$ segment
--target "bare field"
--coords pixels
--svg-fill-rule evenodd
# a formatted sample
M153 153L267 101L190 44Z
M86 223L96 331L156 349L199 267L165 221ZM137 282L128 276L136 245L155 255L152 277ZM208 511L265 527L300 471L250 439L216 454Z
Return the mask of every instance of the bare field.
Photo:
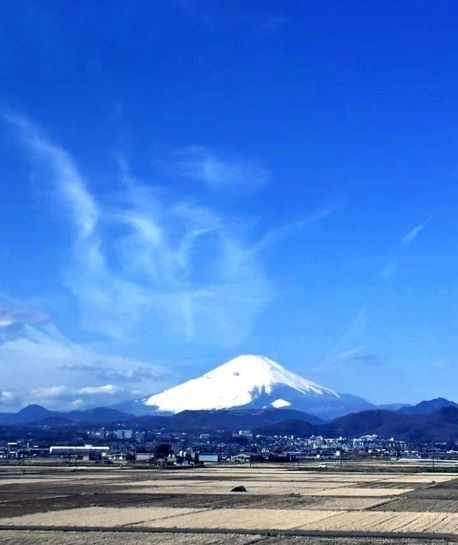
M174 533L143 534L139 533L134 534L114 532L87 532L83 533L55 531L50 532L36 531L0 531L0 544L5 545L36 545L40 544L53 545L170 545L244 545L259 544L263 536L230 534L225 536L212 534L182 534L178 536Z
M318 522L307 522L301 529L308 529L326 531L335 531L335 530L355 532L379 532L388 533L392 532L433 533L458 533L458 515L450 513L404 513L382 512L367 512L344 512Z
M392 511L415 512L439 512L458 513L458 500L450 499L444 499L418 498L406 496L389 502L389 510ZM380 509L384 510L388 508L385 503L379 507L375 505L371 509L376 510Z
M457 541L458 529L458 481L452 475L393 471L345 472L298 471L287 467L248 468L244 467L211 467L194 471L171 471L106 468L95 471L43 470L23 474L0 470L0 543L25 543L64 544L171 543L246 545L252 543L317 544L362 545L366 543L408 543L413 536L436 543ZM247 493L232 493L231 488L243 484ZM312 538L306 536L307 532L317 534Z
M131 534L123 532L87 532L83 533L67 531L25 531L17 532L16 531L0 531L0 544L5 545L35 545L39 544L54 545L188 545L420 545L418 540L402 538L394 540L379 538L344 538L279 536L269 537L260 535L220 534L197 534L183 533L179 535L173 532L149 533L139 533ZM449 540L439 539L427 540L428 545L444 545L451 544Z
M414 489L402 488L378 488L338 487L340 488L324 489L316 492L316 496L347 497L390 497L407 493Z

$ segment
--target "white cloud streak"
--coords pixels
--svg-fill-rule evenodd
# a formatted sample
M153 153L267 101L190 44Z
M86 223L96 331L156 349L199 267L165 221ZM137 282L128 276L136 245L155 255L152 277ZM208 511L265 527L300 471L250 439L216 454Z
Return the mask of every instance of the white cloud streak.
M347 360L351 359L360 354L366 350L366 345L358 345L342 352L338 354L338 359L341 360Z
M38 129L25 118L18 115L3 112L2 117L17 129L20 137L24 144L34 153L37 158L48 161L47 165L51 168L57 187L71 214L79 236L82 239L90 237L93 233L99 219L99 211L96 203L87 190L83 181L70 155L64 150L45 139Z
M3 296L0 296L0 341L1 339L2 333L13 328L22 326L22 324L26 323L30 325L38 325L46 323L50 321L50 317L46 314L33 308L26 304L13 301Z
M341 209L343 205L336 203L330 203L318 208L305 217L301 219L273 229L266 233L254 247L255 252L259 252L269 248L296 231L300 230L309 225L312 225L328 218L333 215Z
M124 387L111 384L106 384L99 386L86 386L79 388L70 388L64 385L35 389L31 390L32 397L41 401L58 400L67 400L74 401L75 396L96 396L100 395L105 396L113 396L124 392Z
M402 246L407 246L411 244L419 235L427 225L431 222L432 218L430 217L422 224L418 225L413 228L402 238L401 243Z
M429 217L425 222L414 227L408 232L404 236L401 240L399 245L401 248L406 247L413 243L427 225L432 221L432 217ZM383 280L389 280L395 275L399 268L399 259L396 257L392 257L380 271L380 275Z
M181 177L203 183L209 188L214 190L231 189L246 191L250 191L262 188L270 182L271 174L258 158L233 155L216 151L204 146L190 146L171 154L166 161L161 160L154 163L160 170L164 170L175 176Z
M106 384L101 386L87 386L79 389L76 393L79 395L105 395L112 396L124 392L124 387L118 386L111 384Z
M338 339L333 349L323 359L316 369L319 372L326 370L338 363L353 358L366 350L367 346L357 342L362 335L366 327L367 321L367 304L362 304L358 309L355 315L346 327L342 334Z
M334 354L340 353L345 345L349 343L354 337L360 335L362 331L365 328L367 320L367 305L363 303L359 308L356 314L349 324L346 328L344 332L336 344L334 348Z
M390 279L397 271L398 269L398 260L396 259L390 259L380 273L381 277L386 280Z

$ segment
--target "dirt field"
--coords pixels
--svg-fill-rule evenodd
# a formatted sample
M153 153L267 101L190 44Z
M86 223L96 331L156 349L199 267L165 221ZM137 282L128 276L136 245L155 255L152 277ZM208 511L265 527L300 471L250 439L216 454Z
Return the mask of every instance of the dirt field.
M83 533L75 532L50 531L46 532L34 531L21 531L19 542L18 533L13 531L0 531L0 542L4 545L38 545L42 544L51 545L185 545L419 545L420 541L416 539L395 539L397 540L374 538L329 538L316 536L312 537L278 536L272 537L257 535L244 536L235 534L222 535L214 534L180 534L163 532L154 534L148 533L138 533L132 534L115 532L87 532ZM424 541L430 545L448 545L451 541L440 539Z
M0 544L126 544L224 544L349 545L381 544L416 545L420 543L439 544L458 542L458 481L452 474L404 472L397 466L395 471L377 471L372 467L370 471L300 471L291 467L218 467L195 470L171 471L106 468L87 468L83 470L68 468L0 468ZM242 484L248 489L246 493L230 492L233 487Z

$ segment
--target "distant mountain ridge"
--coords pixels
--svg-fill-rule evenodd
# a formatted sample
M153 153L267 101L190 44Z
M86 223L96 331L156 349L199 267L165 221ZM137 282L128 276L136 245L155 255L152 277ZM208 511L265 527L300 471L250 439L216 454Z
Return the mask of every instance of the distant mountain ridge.
M458 408L452 406L442 407L442 408L435 412L427 414L410 414L406 415L391 411L373 410L347 415L321 425L311 425L310 423L295 419L281 422L268 426L257 428L254 432L266 435L294 435L299 436L322 435L330 437L336 437L340 436L355 437L370 434L375 434L385 437L393 437L397 439L415 442L435 442L455 440L458 436Z
M48 410L38 405L31 405L16 413L0 413L0 426L32 426L49 425L57 428L70 425L120 423L125 427L193 433L208 432L231 432L243 429L253 430L255 434L272 435L291 435L308 437L313 435L358 437L362 435L373 434L414 442L453 441L458 437L458 407L446 406L433 413L408 415L392 411L372 410L355 413L326 422L321 421L315 416L290 409L246 409L205 411L185 411L170 416L158 415L134 416L103 407L86 411L57 412Z
M448 407L453 407L458 408L458 404L452 401L448 400L444 398L434 398L436 399L422 401L415 405L402 407L397 410L398 413L405 414L429 414L443 408Z
M49 410L39 405L33 404L27 406L15 413L0 413L0 425L16 425L37 423L46 419L51 421L51 419L60 420L64 422L94 423L103 423L120 421L124 421L132 418L132 415L107 407L100 407L92 409L77 411L62 412Z
M377 405L377 409L382 410L394 411L398 411L400 409L407 407L412 407L412 405L408 403L391 403L387 404L381 404Z
M206 411L185 411L170 416L158 415L150 415L136 416L106 407L101 407L84 411L71 411L67 412L51 411L39 405L29 405L15 413L0 413L0 425L45 424L65 425L67 423L114 423L121 422L127 425L169 429L178 431L208 429L246 429L254 426L269 425L290 418L297 418L315 424L320 424L324 422L312 415L289 409L261 409Z

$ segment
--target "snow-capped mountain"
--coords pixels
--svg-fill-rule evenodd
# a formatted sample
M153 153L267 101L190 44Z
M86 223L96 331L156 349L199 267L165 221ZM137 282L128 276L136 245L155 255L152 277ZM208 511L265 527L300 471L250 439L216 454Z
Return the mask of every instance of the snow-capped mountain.
M165 391L151 396L145 401L145 405L153 407L158 411L175 413L185 410L197 410L222 409L245 406L262 397L264 405L270 405L275 408L291 406L291 401L284 399L285 395L278 397L274 394L279 388L287 388L307 396L331 396L338 397L337 393L309 381L289 371L281 365L266 357L249 355L237 357L205 374L195 379L189 380Z
M289 408L307 412L325 418L329 418L372 407L370 403L358 397L339 393L319 385L289 371L285 367L266 357L253 355L242 355L223 364L197 378L192 379L159 393L137 401L137 410L143 405L143 411L148 408L156 413L171 414L187 410L214 410L236 408L252 409L263 408Z

